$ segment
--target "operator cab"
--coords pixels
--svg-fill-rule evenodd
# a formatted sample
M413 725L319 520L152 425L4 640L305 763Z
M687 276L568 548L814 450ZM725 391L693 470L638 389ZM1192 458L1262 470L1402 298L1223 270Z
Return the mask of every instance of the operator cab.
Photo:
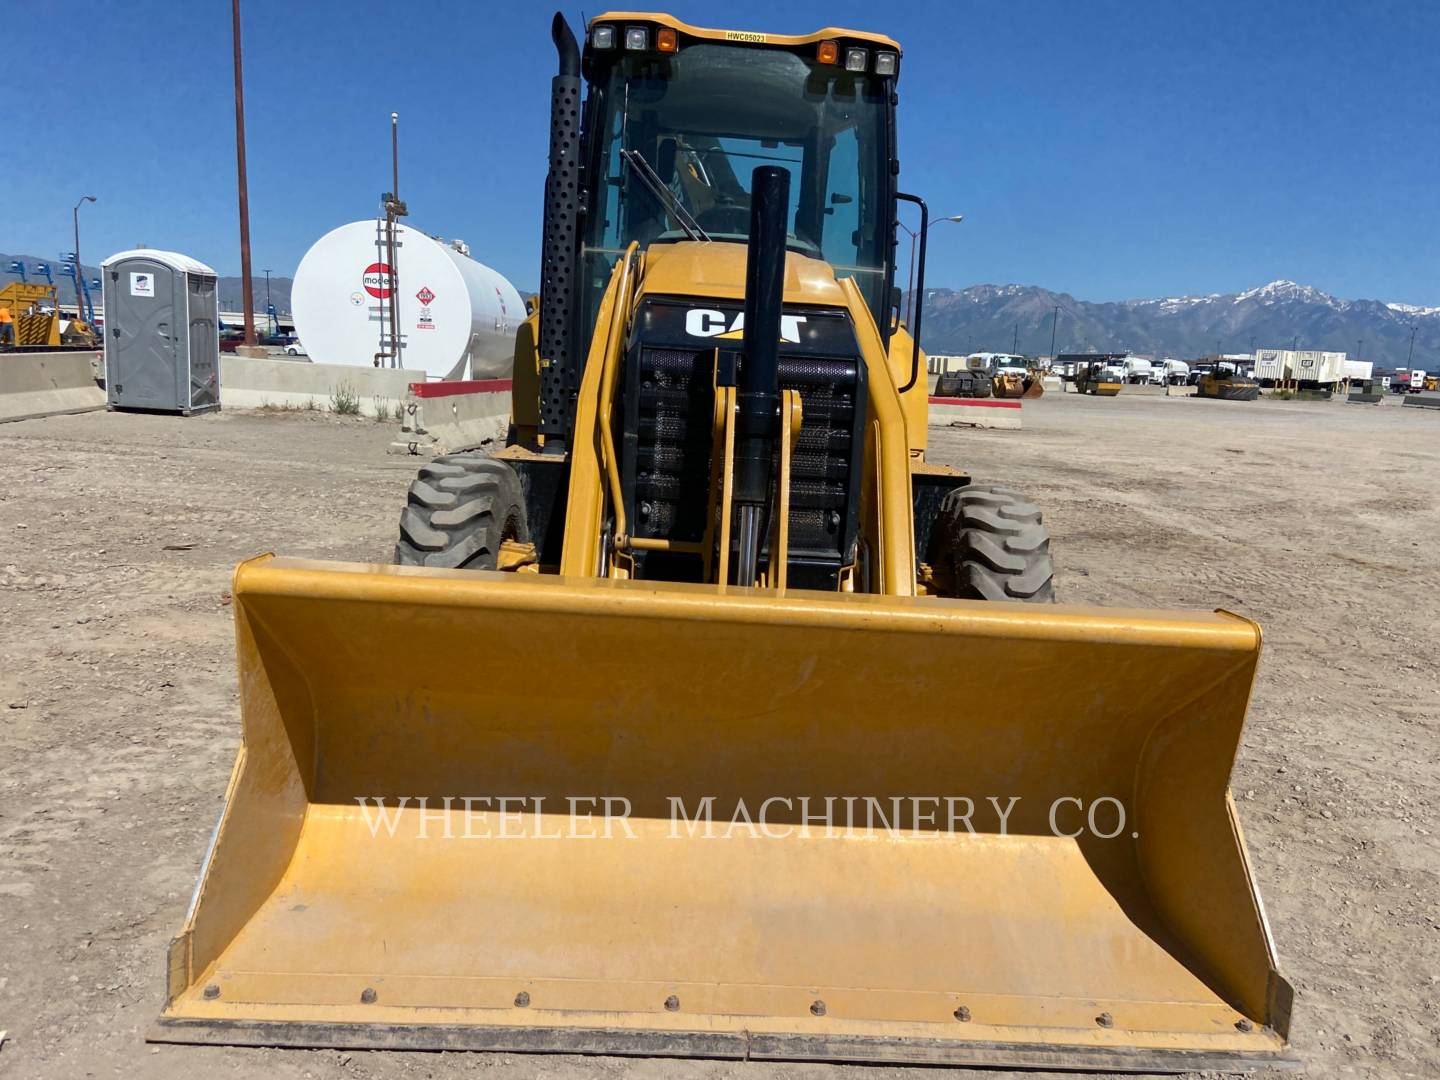
M887 338L895 209L893 84L898 73L899 47L886 37L829 29L802 38L696 28L664 16L604 15L591 20L582 64L589 91L584 114L582 155L583 217L579 273L581 340L587 340L614 262L632 241L642 247L691 240L743 243L749 238L751 175L758 165L777 165L791 174L786 243L790 251L829 263L837 278L853 277Z

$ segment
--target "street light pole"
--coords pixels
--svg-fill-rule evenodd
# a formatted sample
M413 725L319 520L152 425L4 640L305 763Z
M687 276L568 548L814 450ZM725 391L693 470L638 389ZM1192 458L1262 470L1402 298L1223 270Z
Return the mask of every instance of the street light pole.
M253 284L251 278L251 265L243 91L242 51L239 0L232 0L232 21L235 104L238 200L240 235L244 344L252 347L255 343Z
M1050 361L1053 366L1055 360L1056 331L1058 324L1058 313L1060 309L1060 305L1055 305L1052 318L1052 338L1050 354Z
M76 299L77 316L83 303L81 281L82 271L78 221L78 211L81 205L87 202L94 203L98 200L93 195L84 195L75 205L72 211L72 219L74 234L74 255ZM87 313L87 321L93 323L93 311Z
M909 271L906 294L906 316L905 320L907 327L911 324L913 312L913 294L916 248L917 231L911 229L897 219L896 224L910 236L912 242L911 247ZM929 229L943 222L961 223L964 219L963 215L953 215L940 218L930 223Z

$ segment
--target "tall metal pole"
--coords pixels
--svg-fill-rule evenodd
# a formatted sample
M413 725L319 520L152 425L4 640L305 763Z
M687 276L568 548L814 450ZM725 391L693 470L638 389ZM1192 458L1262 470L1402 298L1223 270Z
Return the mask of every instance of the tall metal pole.
M253 347L255 341L253 284L251 278L251 266L243 90L241 31L239 0L232 0L232 29L234 65L237 171L244 334L243 343Z
M1054 364L1055 358L1056 330L1058 325L1058 319L1059 305L1055 305L1052 320L1052 338L1050 356L1051 363Z
M1018 355L1018 322L1016 322L1014 330L1014 335L1012 343L1012 355Z
M1413 324L1410 338L1409 349L1407 357L1407 369L1409 369L1413 361L1413 353L1417 327Z
M388 242L387 259L390 284L388 306L391 331L390 363L395 369L403 366L401 355L401 338L399 326L399 309L397 251L396 235L397 231L397 220L396 209L400 204L398 189L398 112L391 112L392 155L392 186L390 203L387 209L388 227Z
M72 218L74 237L74 249L73 280L75 285L77 317L83 316L88 322L93 324L93 310L86 311L84 303L82 280L83 271L81 261L78 221L78 209L86 202L96 203L96 197L89 195L84 195L77 201L72 211Z

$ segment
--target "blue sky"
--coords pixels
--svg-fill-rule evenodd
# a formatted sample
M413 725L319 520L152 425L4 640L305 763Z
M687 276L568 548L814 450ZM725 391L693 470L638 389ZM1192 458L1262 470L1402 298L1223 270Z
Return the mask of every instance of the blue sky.
M932 233L930 284L957 287L981 282L1037 284L1093 300L1241 290L1283 276L1344 296L1440 305L1440 3L1089 2L712 4L677 0L668 10L698 24L801 33L829 24L890 32L906 48L900 87L901 187L925 196L936 214L964 213L967 221ZM289 275L311 242L336 225L370 215L388 182L388 113L402 113L402 191L418 228L468 240L474 254L528 289L538 281L539 220L552 56L546 6L429 0L424 4L243 1L253 266ZM0 175L0 250L48 255L70 248L70 207L82 193L100 198L82 210L85 261L138 244L182 250L228 273L238 273L228 2L64 3L57 18L12 20L4 46L7 94L34 101L21 130L10 124ZM85 73L78 92L61 83L55 33L62 28L69 70Z

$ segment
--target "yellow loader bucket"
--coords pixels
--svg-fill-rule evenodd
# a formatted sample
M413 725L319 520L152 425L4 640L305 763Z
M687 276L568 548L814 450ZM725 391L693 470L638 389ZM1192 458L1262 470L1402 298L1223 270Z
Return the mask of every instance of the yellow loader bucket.
M1280 975L1227 786L1260 645L1258 628L1239 617L754 590L263 559L241 565L234 586L244 741L189 915L168 956L168 1001L152 1040L273 1045L477 1049L1164 1070L1237 1069L1285 1062L1290 990Z

